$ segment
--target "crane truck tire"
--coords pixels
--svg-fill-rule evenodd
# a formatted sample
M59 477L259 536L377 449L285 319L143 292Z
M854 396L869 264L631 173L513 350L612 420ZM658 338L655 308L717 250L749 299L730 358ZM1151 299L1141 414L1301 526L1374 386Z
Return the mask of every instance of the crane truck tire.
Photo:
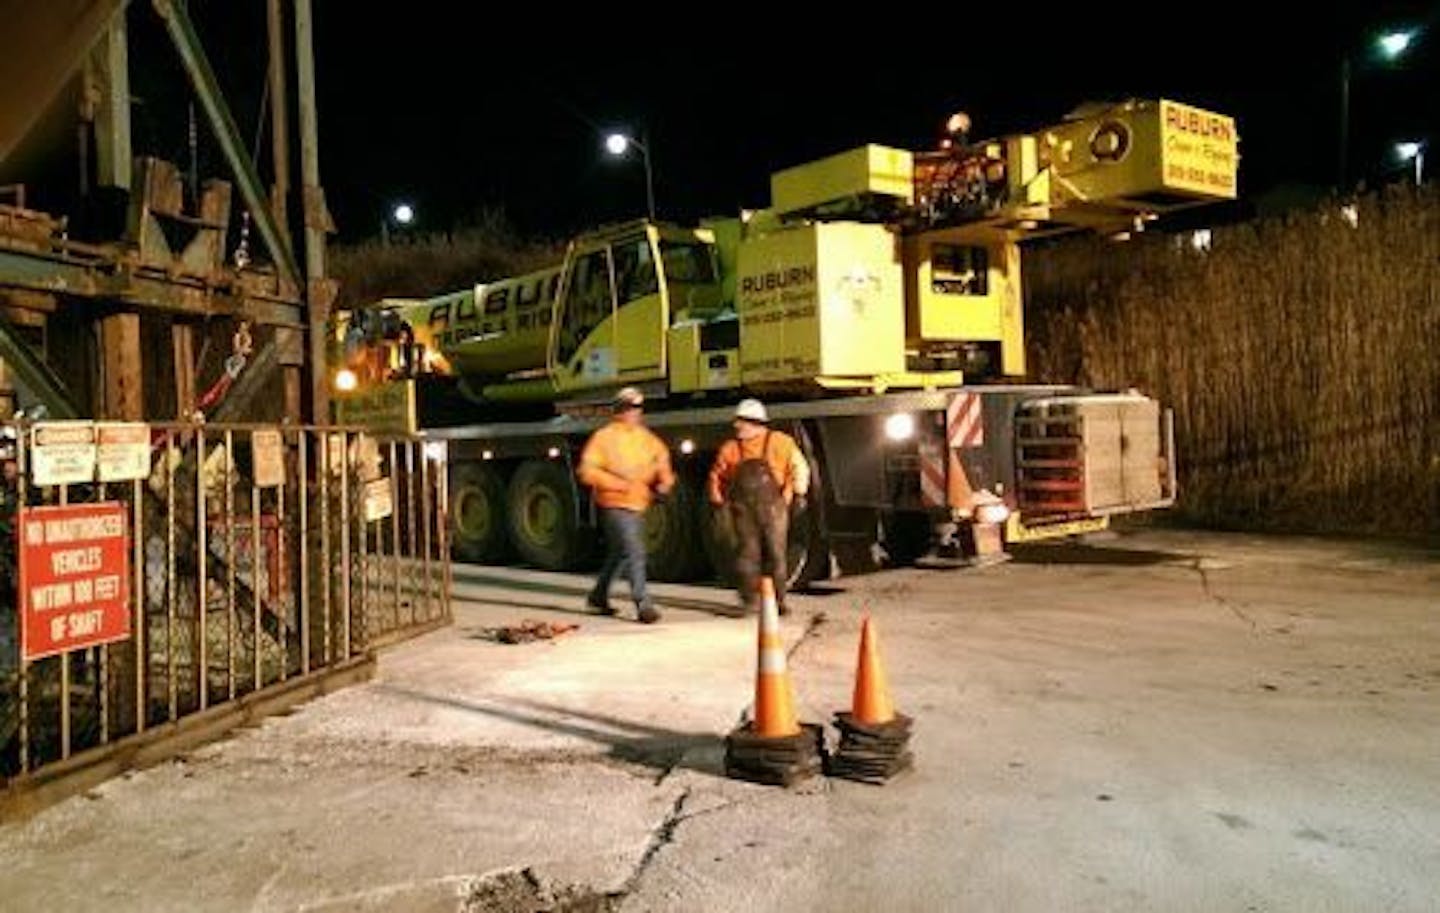
M473 563L497 563L509 558L511 551L506 519L506 487L500 475L491 464L472 462L457 462L450 469L450 489L452 549L456 558Z
M670 494L652 504L646 514L645 537L648 561L647 570L650 577L661 582L681 582L698 579L704 575L707 563L699 526L701 502L698 481L681 472Z
M571 478L563 463L549 460L529 460L522 463L511 478L507 499L507 523L511 542L524 562L546 570L570 570L576 568L587 554L586 538L582 534L577 499Z

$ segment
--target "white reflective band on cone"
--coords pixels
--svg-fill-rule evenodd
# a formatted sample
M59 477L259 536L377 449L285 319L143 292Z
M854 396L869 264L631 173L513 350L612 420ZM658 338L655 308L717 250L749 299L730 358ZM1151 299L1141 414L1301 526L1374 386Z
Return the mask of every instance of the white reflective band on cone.
M786 658L783 649L771 648L762 651L759 657L759 670L762 675L778 675L786 672Z

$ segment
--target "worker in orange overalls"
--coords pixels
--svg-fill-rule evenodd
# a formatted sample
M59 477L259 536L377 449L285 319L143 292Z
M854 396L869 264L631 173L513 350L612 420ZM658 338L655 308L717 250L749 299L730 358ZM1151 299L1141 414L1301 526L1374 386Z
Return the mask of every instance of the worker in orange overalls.
M786 614L785 581L788 575L787 544L790 510L802 506L809 489L810 471L808 463L793 437L770 427L766 407L756 399L745 399L738 404L734 420L734 436L721 445L708 477L708 494L711 504L728 512L737 543L736 572L740 585L740 604L749 613L759 610L759 581L763 574L772 577L781 614Z
M643 394L634 387L625 387L616 394L613 420L592 434L582 451L577 475L591 489L600 513L607 546L606 557L595 586L587 598L587 606L604 614L617 614L608 601L611 582L623 564L626 570L639 622L650 624L661 618L646 590L646 557L644 539L644 515L655 493L667 495L676 483L667 446L643 424Z

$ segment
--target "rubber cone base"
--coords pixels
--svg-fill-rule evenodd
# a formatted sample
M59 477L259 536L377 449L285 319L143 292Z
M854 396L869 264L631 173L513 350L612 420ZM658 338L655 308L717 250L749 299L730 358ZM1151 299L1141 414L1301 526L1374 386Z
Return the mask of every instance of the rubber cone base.
M823 729L819 725L802 723L800 734L784 737L765 737L756 735L748 722L732 731L726 738L725 771L728 777L769 785L789 786L820 773L824 768Z
M835 753L826 760L826 775L879 785L883 784L899 773L913 767L914 756L907 748L912 733L913 719L898 713L893 721L878 725L869 725L856 722L848 711L835 714L835 724L840 734L840 743Z

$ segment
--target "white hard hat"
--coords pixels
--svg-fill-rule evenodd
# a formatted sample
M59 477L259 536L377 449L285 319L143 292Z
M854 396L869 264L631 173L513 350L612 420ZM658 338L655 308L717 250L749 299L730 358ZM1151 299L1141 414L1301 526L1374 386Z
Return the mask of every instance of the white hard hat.
M766 408L758 399L745 399L738 403L735 413L735 418L760 423L768 423L769 419Z
M614 403L617 408L622 408L638 407L642 406L644 399L643 393L638 389L632 386L628 386L619 390L616 394L614 399Z

